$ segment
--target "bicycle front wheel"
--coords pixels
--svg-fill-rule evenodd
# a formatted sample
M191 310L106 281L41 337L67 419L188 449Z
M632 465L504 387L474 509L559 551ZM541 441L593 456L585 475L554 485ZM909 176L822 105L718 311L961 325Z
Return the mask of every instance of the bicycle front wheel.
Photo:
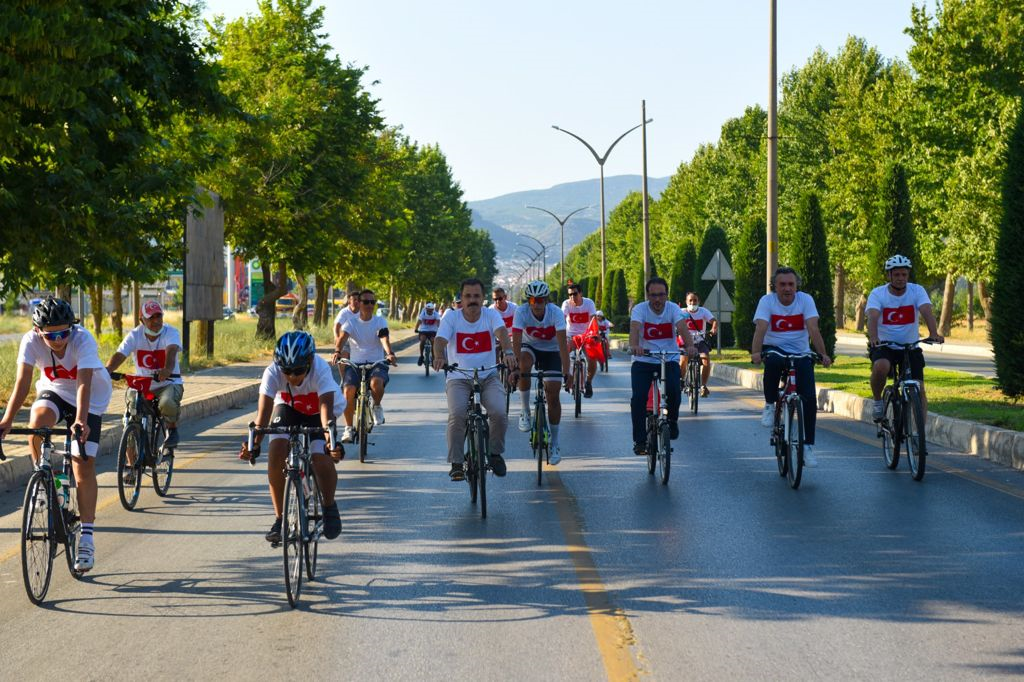
M432 344L428 341L424 347L424 362L423 362L425 374L426 377L429 377L433 358L432 353Z
M368 445L367 440L371 418L368 401L363 397L359 397L356 411L358 422L358 431L357 436L359 444L359 459L361 463L365 463Z
M926 459L925 426L922 401L918 389L910 385L907 389L907 400L904 418L906 451L907 459L912 476L915 481L921 481L925 473Z
M893 470L897 468L900 459L901 433L902 433L899 407L900 401L899 397L890 387L886 387L883 394L884 410L883 420L879 427L879 434L882 440L883 458L888 469Z
M667 485L669 480L672 451L669 426L666 420L660 423L658 441L659 441L658 456L658 463L660 471L660 478L662 485Z
M151 452L153 453L152 474L153 487L158 496L165 497L168 491L173 473L173 452L163 447L166 436L165 428L162 420L158 420L153 439Z
M307 578L311 581L315 578L318 554L318 544L323 528L323 502L322 495L314 469L310 466L308 473L310 479L309 488L314 492L305 498L305 524L307 540L303 542L304 558Z
M141 426L137 423L132 422L125 426L119 445L117 464L117 483L119 496L122 506L129 511L134 509L140 496L142 474L145 470L144 464L145 450L144 440Z
M787 421L785 437L786 446L787 476L789 484L793 489L797 489L801 481L803 464L804 430L801 399L797 396L793 399L786 402L786 417Z
M584 375L580 371L578 365L574 377L573 385L574 413L575 418L580 418L581 413Z
M656 418L653 414L648 414L647 419L647 436L646 451L647 467L649 475L654 475L657 467L658 437Z
M545 432L547 428L545 411L543 401L538 400L535 412L534 436L533 440L534 450L534 455L536 459L537 469L537 486L542 485L542 474L543 466L548 450L548 445Z
M690 385L689 398L691 411L695 416L698 412L698 406L700 391L700 373L699 364L689 363L689 381Z
M24 499L21 538L22 571L25 589L30 601L35 604L40 604L48 591L56 549L53 526L56 521L55 514L59 513L59 509L54 508L54 501L48 477L42 472L35 472L29 480Z
M478 480L481 517L486 519L487 515L486 472L487 460L489 453L486 430L484 429L477 429L475 433L477 456L477 466L479 473Z
M480 474L476 450L476 443L472 436L472 428L467 431L466 443L464 450L464 467L465 477L469 487L471 504L476 504L478 492L477 479Z
M293 608L297 605L301 589L303 553L303 536L306 527L302 485L295 473L290 472L285 487L282 515L282 540L285 584L288 601Z

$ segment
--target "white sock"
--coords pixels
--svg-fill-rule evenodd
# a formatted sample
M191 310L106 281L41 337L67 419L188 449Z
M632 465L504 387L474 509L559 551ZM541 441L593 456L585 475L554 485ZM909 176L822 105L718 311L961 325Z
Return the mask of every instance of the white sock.
M530 407L530 389L526 389L528 390L520 391L521 399L522 410L523 414L529 415Z
M549 427L551 435L551 444L554 448L558 446L558 442L559 424L550 424Z

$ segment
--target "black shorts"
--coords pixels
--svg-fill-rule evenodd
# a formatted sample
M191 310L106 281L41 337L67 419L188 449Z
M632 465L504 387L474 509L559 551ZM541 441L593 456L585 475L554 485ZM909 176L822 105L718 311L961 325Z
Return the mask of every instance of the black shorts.
M903 351L885 346L877 346L870 349L869 356L873 363L880 359L886 359L891 363L890 376L892 376L894 371L900 371L903 357ZM911 376L913 380L924 381L923 370L926 365L922 349L916 348L909 351Z
M546 377L545 381L562 381L562 367L560 353L559 351L548 351L538 350L527 344L522 345L522 352L529 352L534 359L534 371L553 372L558 374L554 377Z
M425 336L431 339L435 338L437 334L436 330L432 331L422 330L417 333L423 336Z
M56 414L58 422L74 423L77 412L76 407L63 399L56 392L46 390L38 394L32 405L33 409L37 407L46 407ZM87 413L87 424L89 428L89 433L86 444L86 457L97 457L101 431L101 415ZM73 453L77 453L77 444L72 443Z
M299 412L289 405L284 403L278 403L273 407L270 426L294 426L317 427L321 426L320 414L309 415ZM266 437L269 442L277 440L287 440L288 436L284 434L271 434ZM325 443L325 439L323 435L311 437L311 445L316 442ZM324 451L323 444L318 448L310 448L310 452L317 453Z

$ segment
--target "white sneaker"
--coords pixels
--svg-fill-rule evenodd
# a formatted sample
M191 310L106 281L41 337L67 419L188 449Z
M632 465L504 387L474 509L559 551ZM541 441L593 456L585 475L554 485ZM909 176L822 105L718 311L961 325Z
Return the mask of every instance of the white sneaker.
M560 448L556 445L551 444L549 451L548 462L551 465L556 465L561 461Z
M804 443L803 450L803 458L804 466L809 467L815 467L818 463L813 451L813 446Z
M95 552L94 545L90 543L89 544L83 543L80 539L76 560L74 566L75 572L83 573L91 570L94 566L94 556Z
M353 427L346 425L343 430L341 441L344 443L352 443L354 440L354 431Z
M519 418L518 427L521 432L529 432L531 429L530 418L528 414L522 413Z
M872 410L872 416L874 421L881 421L884 416L884 402L881 400L873 401Z
M764 427L771 428L774 423L774 417L775 407L774 405L766 404L763 409L761 419L761 425Z
M372 409L373 421L375 426L383 425L385 422L384 412L381 405L374 405Z

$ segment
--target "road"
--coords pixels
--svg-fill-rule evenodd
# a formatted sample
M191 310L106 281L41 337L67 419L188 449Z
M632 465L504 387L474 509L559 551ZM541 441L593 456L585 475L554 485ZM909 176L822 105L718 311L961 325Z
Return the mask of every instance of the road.
M818 436L819 468L807 470L799 492L780 479L758 420L758 396L735 386L715 386L699 417L686 416L668 487L648 477L643 460L630 454L627 420L628 370L620 360L599 380L580 420L567 419L562 431L564 458L538 489L524 434L510 430L509 476L489 481L490 517L483 521L469 502L466 485L447 481L440 377L424 378L406 351L385 398L388 422L378 432L366 465L350 459L340 464L343 536L321 545L320 580L305 587L299 609L289 609L284 595L280 554L261 539L271 520L264 467L251 469L234 458L250 413L239 409L186 426L170 497L161 500L145 488L137 513L121 510L111 473L102 474L97 568L79 583L69 577L59 556L46 606L34 608L24 596L17 553L19 490L0 494L0 667L6 680L62 674L94 680L129 670L156 679L266 679L301 671L302 678L454 680L461 679L779 679L808 678L955 679L1024 673L1020 628L1024 605L1020 568L1024 561L1024 475L935 447L924 482L885 469L871 426L821 415Z
M995 378L995 371L994 362L991 357L983 357L976 355L959 354L954 351L947 351L942 345L925 350L926 365L933 368L966 372L990 378ZM866 357L867 353L865 340L852 341L847 338L838 339L836 345L836 353L859 357Z

